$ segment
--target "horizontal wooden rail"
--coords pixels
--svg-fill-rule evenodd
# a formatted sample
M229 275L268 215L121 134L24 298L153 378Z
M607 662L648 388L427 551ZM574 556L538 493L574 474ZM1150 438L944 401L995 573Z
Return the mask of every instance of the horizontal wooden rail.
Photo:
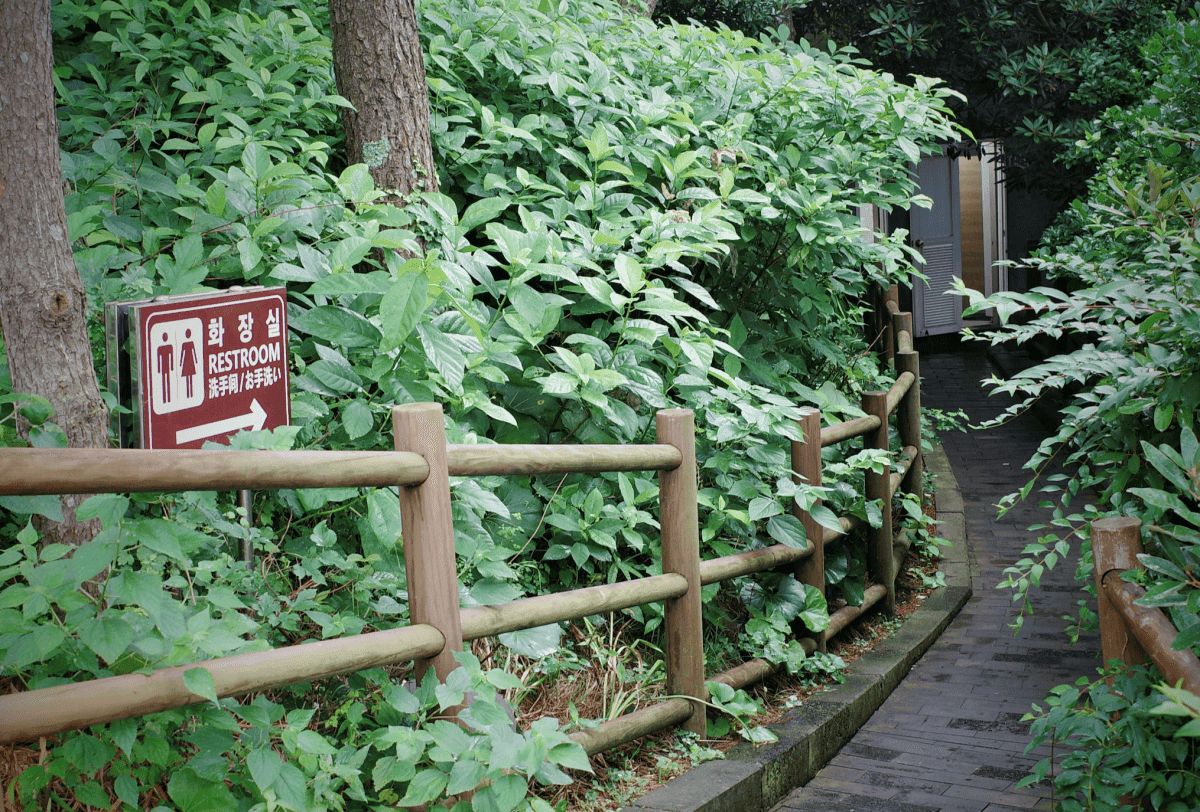
M863 601L859 606L853 606L849 605L842 607L830 615L830 622L826 633L830 636L835 636L875 605L888 596L888 591L886 587L880 584L872 584L865 590Z
M814 555L814 547L810 541L805 548L797 548L779 544L700 562L700 576L703 585L721 582L737 577L758 573L804 560ZM827 545L853 531L859 524L857 517L839 517L842 530L838 531L822 527L822 544Z
M392 451L150 450L132 449L0 448L0 495L29 495L79 493L110 493L341 487L378 487L419 484L428 476L429 466L419 454Z
M661 575L607 585L603 585L522 599L504 605L470 608L461 610L463 640L472 640L564 621L571 621L603 613L622 610L680 596L688 590L687 580L679 574L667 573Z
M725 581L733 578L770 570L783 565L793 564L813 555L815 548L810 540L805 548L797 548L779 544L734 554L701 562L700 567L701 584L706 585Z
M850 439L862 436L879 429L881 421L875 416L869 415L821 428L821 444L822 448Z
M679 698L671 698L602 723L597 729L581 731L571 734L570 738L581 746L591 756L674 725L681 724L692 716L693 710L690 700Z
M711 681L723 683L735 689L742 689L761 681L782 669L782 663L772 663L764 659L758 658L740 664L710 678ZM796 640L804 649L806 654L812 654L818 647L817 641L810 637L804 637Z
M890 489L893 495L897 492L905 477L918 457L918 450L913 446L906 446L901 452L901 454L897 461L901 467L900 471L892 473L890 479Z
M657 470L673 470L681 464L682 454L674 446L662 444L638 445L546 445L524 444L477 444L473 445L451 444L448 448L449 474L455 476L528 475L555 473L586 473Z
M1105 661L1116 659L1130 665L1142 664L1148 655L1171 685L1181 684L1188 691L1200 695L1200 660L1191 650L1175 651L1172 647L1178 632L1160 608L1138 606L1135 602L1145 594L1141 587L1121 580L1120 573L1143 568L1137 556L1143 552L1141 537L1142 522L1134 517L1116 516L1094 521L1091 526L1094 571L1103 657Z
M133 449L4 448L0 450L0 469L6 473L0 483L0 495L31 495L73 493L113 493L340 487L380 487L420 484L428 475L428 465L419 454L391 451L149 450ZM649 470L671 470L679 466L682 455L670 445L563 445L452 445L448 447L450 476L508 475Z
M1200 660L1191 650L1177 651L1171 648L1178 634L1174 626L1161 609L1136 605L1136 601L1145 595L1145 590L1138 585L1122 581L1114 569L1101 577L1101 584L1108 599L1121 615L1127 628L1131 631L1145 652L1163 674L1165 682L1173 686L1181 685L1184 689L1200 696Z
M890 417L896 410L901 401L915 382L915 376L910 372L905 372L898 376L897 380L888 391L886 396L887 412Z
M0 744L34 740L62 731L205 702L185 687L184 673L199 666L210 671L218 698L234 696L434 655L446 645L443 636L434 627L418 625L235 655L157 670L149 674L132 673L0 696Z

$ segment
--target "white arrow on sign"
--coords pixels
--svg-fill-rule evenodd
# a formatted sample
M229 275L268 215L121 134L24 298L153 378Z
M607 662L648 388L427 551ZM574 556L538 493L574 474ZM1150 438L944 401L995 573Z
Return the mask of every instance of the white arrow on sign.
M228 434L243 429L260 430L266 422L267 413L255 398L251 404L249 413L224 419L177 431L176 438L176 444L181 445L214 436Z

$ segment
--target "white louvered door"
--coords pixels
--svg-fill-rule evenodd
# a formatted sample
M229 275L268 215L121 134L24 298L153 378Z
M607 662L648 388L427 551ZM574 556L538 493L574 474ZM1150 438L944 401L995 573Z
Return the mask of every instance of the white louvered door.
M913 279L913 307L914 331L916 335L933 335L960 331L962 327L962 297L945 294L952 289L952 279L961 276L961 236L957 162L943 155L923 157L918 166L919 191L933 200L932 210L914 206L910 211L911 240L925 260L920 270L929 280Z

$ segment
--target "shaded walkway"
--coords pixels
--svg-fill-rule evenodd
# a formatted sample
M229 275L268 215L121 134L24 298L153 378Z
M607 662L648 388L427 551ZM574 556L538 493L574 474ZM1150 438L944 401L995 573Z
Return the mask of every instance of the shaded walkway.
M1093 635L1071 647L1062 618L1082 596L1072 578L1074 562L1062 563L1044 578L1042 589L1032 596L1034 611L1016 637L1008 626L1017 613L1009 590L995 590L1005 567L1019 558L1023 546L1034 536L1024 528L1047 519L1047 511L1022 504L997 521L995 503L1024 484L1030 476L1022 467L1047 431L1032 413L988 432L953 433L942 439L964 499L968 543L973 556L974 597L884 704L814 779L772 808L778 812L872 810L903 812L998 812L1011 809L1051 810L1049 786L1015 787L1046 752L1022 753L1028 741L1028 724L1020 721L1032 703L1042 703L1050 688L1095 673L1099 643ZM925 407L966 410L973 422L997 414L1007 403L987 396L978 382L997 372L980 348L965 344L941 351L920 346Z

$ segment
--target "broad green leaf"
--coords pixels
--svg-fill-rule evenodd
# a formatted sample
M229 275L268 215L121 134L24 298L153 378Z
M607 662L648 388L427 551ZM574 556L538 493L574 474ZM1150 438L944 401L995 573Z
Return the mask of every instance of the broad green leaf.
M445 792L449 796L473 790L478 787L485 774L485 766L472 758L464 758L454 763L449 775Z
M389 549L399 544L401 540L401 516L398 499L395 493L387 489L377 489L370 492L367 496L368 521L371 529L382 544Z
M289 319L289 327L334 345L346 347L374 347L378 345L382 336L380 329L359 314L348 309L333 305L324 305L305 310L297 310ZM345 274L336 274L325 279L335 279L349 275Z
M511 205L511 201L507 198L497 197L487 197L479 200L471 204L462 214L459 225L464 233L478 226L495 219L499 214Z
M452 393L461 393L466 369L466 356L449 334L443 332L434 324L418 326L418 334L428 357Z
M523 319L535 330L541 326L546 314L546 304L541 294L526 285L511 282L508 292L509 299Z
M81 640L106 663L111 665L123 654L135 637L135 632L132 626L119 617L104 615L98 618L87 619L80 624L78 631Z
M227 812L239 806L224 781L212 780L200 777L195 771L189 768L172 770L167 786L167 793L182 812Z
M645 286L645 275L640 263L635 259L627 254L619 254L615 261L615 266L620 283L630 295L637 295Z
M751 500L749 507L749 513L751 521L756 521L783 513L782 507L777 499L773 497L765 497L761 496Z
M325 295L329 296L358 295L370 293L377 294L385 294L393 286L393 277L385 271L373 271L369 273L348 273L330 274L323 276L309 286L308 295ZM295 326L295 317L289 317L289 326Z
M374 182L366 166L362 164L356 164L347 167L341 174L337 181L338 188L348 201L353 202L370 201L374 196Z
M304 752L316 755L334 755L338 750L330 744L325 738L315 731L309 730L303 730L298 734L297 741L297 747Z
M406 793L399 803L400 807L412 807L428 804L443 796L449 776L435 768L424 768L418 772L409 784Z
M383 326L384 339L379 348L380 352L389 352L402 346L417 325L425 311L428 303L428 278L422 273L409 273L401 276L384 296L380 304L380 314Z
M56 522L63 522L63 517L60 498L52 495L24 496L0 496L0 507L21 515L41 515Z
M827 507L823 505L811 507L808 512L812 519L825 528L838 532L842 531L841 523L837 516Z
M0 666L19 670L35 663L44 661L52 655L66 639L66 635L58 626L44 625L31 632L19 636L9 648Z
M356 439L370 432L374 427L374 416L368 405L361 400L356 399L347 405L343 411L342 418L343 426L351 440Z
M770 536L781 544L798 549L805 549L808 544L804 528L801 522L792 515L779 515L770 518L767 524L767 531Z
M269 747L257 747L246 754L246 762L255 784L260 788L266 788L272 786L282 770L283 762L279 755Z
M213 676L208 669L201 667L193 667L183 672L183 680L185 688L192 693L214 703L218 702Z
M517 654L531 659L538 660L559 652L561 637L563 630L561 624L556 623L509 633L501 634L499 638L501 643Z

